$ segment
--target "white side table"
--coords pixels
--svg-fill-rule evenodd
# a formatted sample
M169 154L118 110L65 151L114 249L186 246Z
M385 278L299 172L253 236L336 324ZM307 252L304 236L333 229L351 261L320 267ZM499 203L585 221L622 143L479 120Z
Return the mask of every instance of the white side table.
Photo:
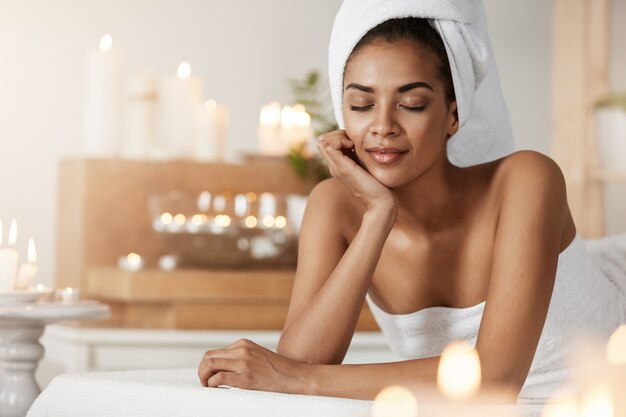
M77 302L73 303L43 303L0 305L0 367L3 373L0 383L0 417L24 417L32 403L41 391L34 378L34 373L44 353L44 349L39 340L47 324L63 321L76 320L99 319L107 318L110 314L109 308L105 305L94 302Z

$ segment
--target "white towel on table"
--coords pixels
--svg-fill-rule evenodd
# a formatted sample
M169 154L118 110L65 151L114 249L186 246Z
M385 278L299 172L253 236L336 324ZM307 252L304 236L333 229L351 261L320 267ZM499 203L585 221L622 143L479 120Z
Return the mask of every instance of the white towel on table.
M329 80L336 118L340 128L344 128L342 109L343 85L343 76L346 62L358 41L372 28L389 19L407 17L419 17L431 19L431 23L442 36L450 62L461 127L448 143L449 160L459 166L467 166L489 161L508 155L514 150L512 134L508 112L502 96L499 79L488 36L484 9L480 0L345 0L335 19L329 47Z

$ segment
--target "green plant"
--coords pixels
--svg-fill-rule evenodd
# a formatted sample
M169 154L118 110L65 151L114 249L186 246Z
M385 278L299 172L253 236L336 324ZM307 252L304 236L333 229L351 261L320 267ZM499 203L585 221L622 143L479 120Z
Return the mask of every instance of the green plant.
M594 104L594 109L605 107L621 107L626 112L626 93L622 92L623 93L612 93L597 100Z
M312 70L302 79L289 79L289 83L292 93L293 101L304 105L311 118L313 128L316 136L330 131L337 130L338 126L334 118L330 97L326 82L323 82L318 71Z

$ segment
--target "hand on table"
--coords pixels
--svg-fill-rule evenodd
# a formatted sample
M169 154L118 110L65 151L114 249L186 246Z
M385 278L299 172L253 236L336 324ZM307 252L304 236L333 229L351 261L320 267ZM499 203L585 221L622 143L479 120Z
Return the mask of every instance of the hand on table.
M306 393L307 387L307 382L304 372L307 365L284 357L273 352L246 339L242 339L222 349L210 350L205 353L198 369L198 374L201 384L206 387L217 387L221 385L245 389L289 393Z

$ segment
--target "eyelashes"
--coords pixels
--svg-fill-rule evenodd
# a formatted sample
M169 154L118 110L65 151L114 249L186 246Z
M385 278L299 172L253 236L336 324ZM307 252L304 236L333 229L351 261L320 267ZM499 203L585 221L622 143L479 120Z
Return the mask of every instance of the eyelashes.
M351 105L350 108L351 111L364 112L368 111L369 110L374 107L374 105L362 106L355 106ZM421 106L415 107L405 106L401 105L400 107L412 112L421 112L425 110L427 106Z

